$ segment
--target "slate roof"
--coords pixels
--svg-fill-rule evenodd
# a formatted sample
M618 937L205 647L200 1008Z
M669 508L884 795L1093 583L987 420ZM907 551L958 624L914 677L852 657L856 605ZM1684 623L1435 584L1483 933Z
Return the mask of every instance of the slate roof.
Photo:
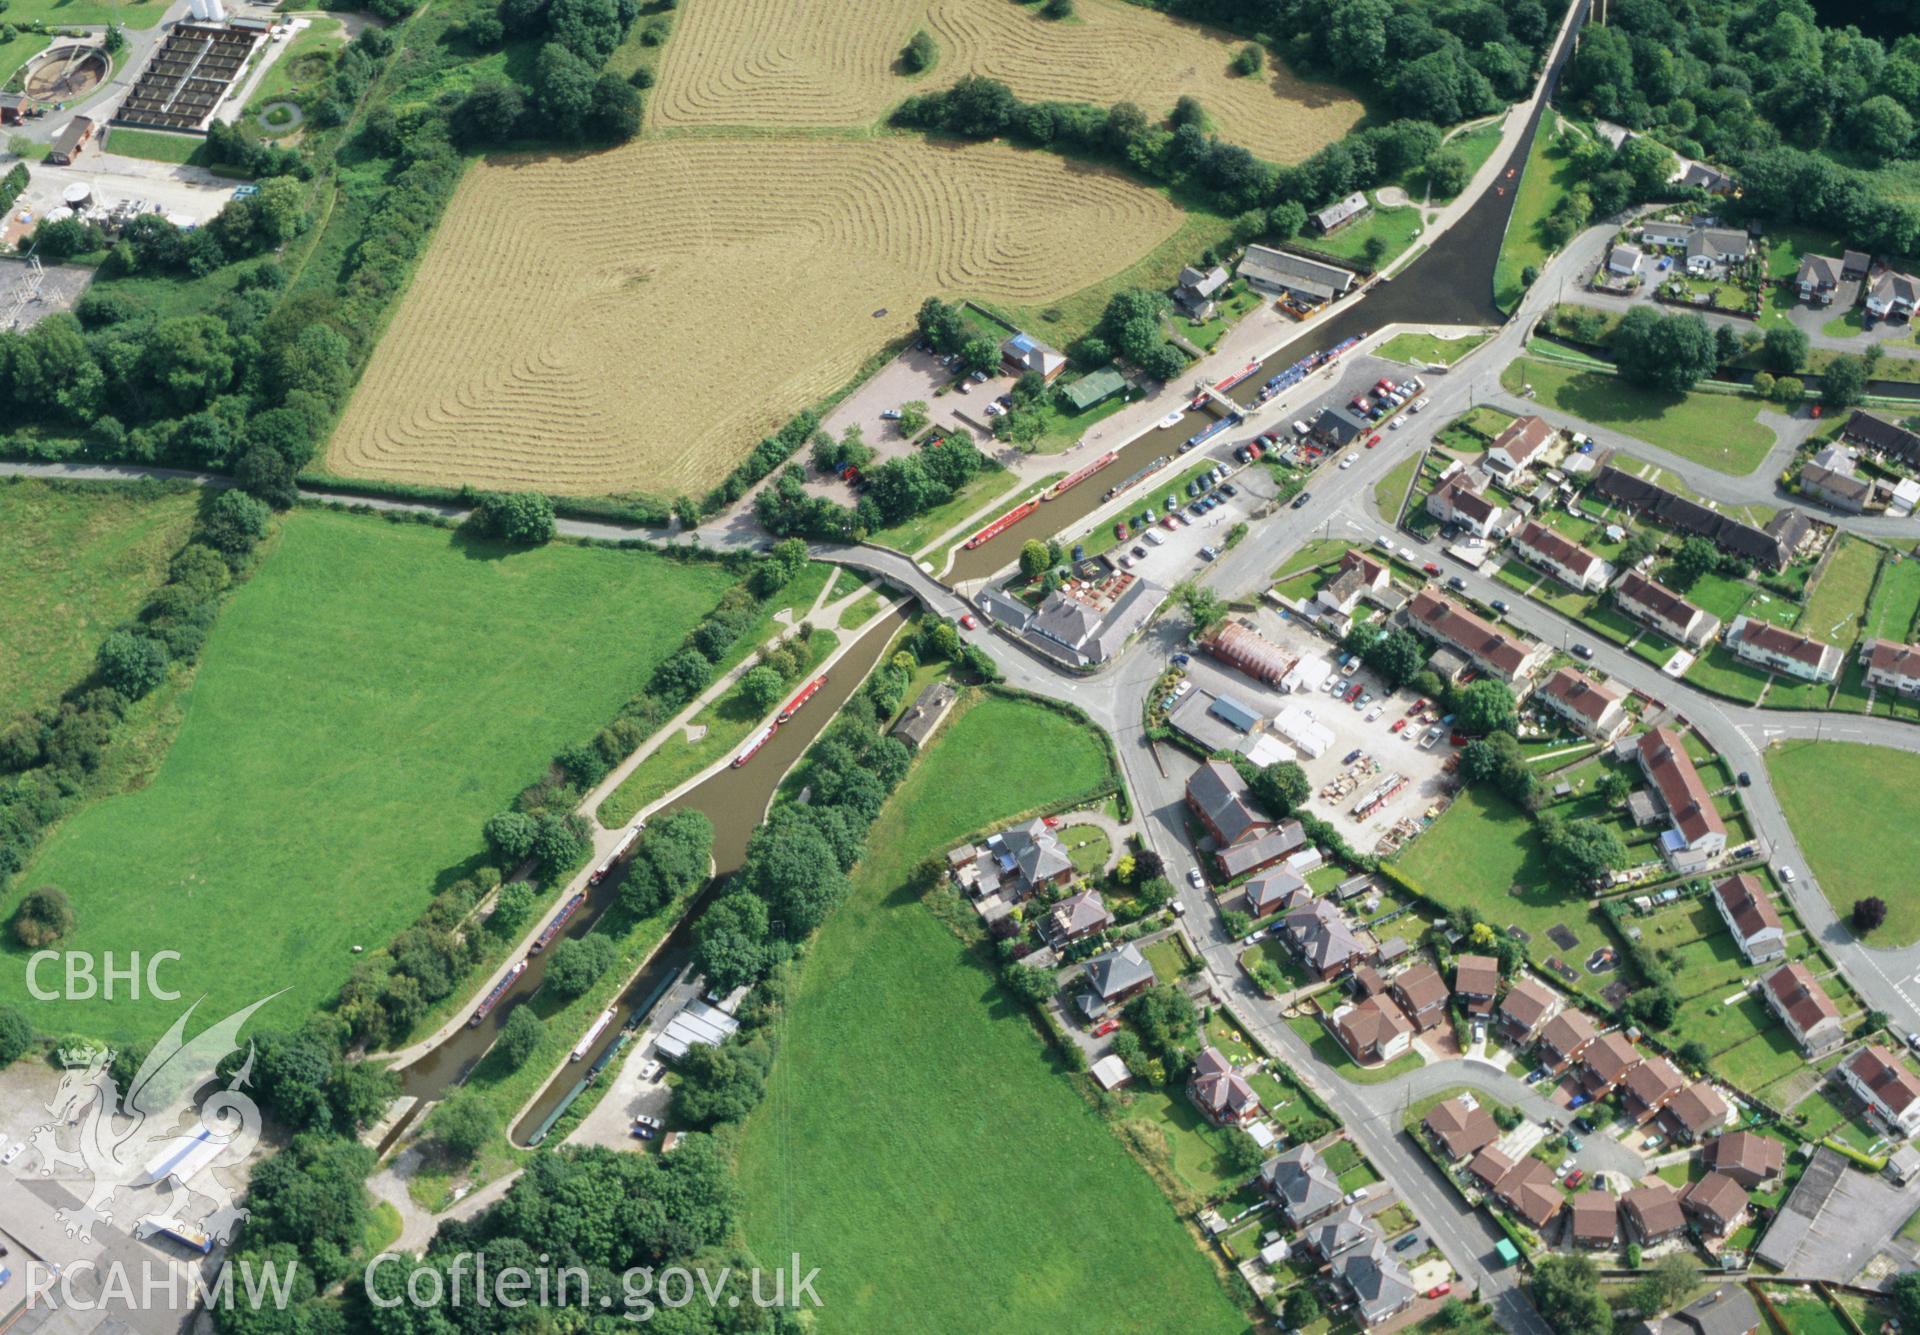
M1846 437L1874 449L1908 459L1920 458L1920 435L1887 420L1862 411L1854 411L1842 432Z
M1007 830L1002 835L1003 846L1014 860L1023 878L1030 884L1039 884L1073 868L1071 859L1058 836L1039 819L1030 825Z
M1410 1303L1417 1294L1397 1260L1382 1240L1376 1239L1371 1246L1347 1251L1335 1265L1335 1271L1353 1295L1366 1323L1370 1325L1385 1319Z
M1151 984L1156 977L1150 964L1134 943L1129 942L1115 950L1096 956L1088 961L1086 968L1088 978L1094 989L1103 998L1111 998L1144 981Z
M1224 761L1213 760L1201 765L1187 782L1187 796L1218 832L1221 838L1231 844L1268 827L1270 823L1254 811L1248 800L1246 785L1232 765Z
M1245 884L1250 909L1257 916L1264 916L1277 911L1299 907L1312 896L1304 881L1289 869L1281 867L1250 879Z
M1335 1177L1326 1167L1310 1144L1301 1144L1267 1161L1258 1175L1261 1184L1295 1220L1309 1219L1342 1202L1344 1196Z
M1369 952L1336 905L1325 899L1315 900L1282 918L1282 929L1309 965L1323 973L1349 961L1364 957Z

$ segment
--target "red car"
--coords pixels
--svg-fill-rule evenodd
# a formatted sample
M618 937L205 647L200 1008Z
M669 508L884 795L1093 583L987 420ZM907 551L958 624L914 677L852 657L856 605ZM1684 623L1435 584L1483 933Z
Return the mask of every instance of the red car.
M1119 1026L1119 1020L1110 1018L1102 1023L1092 1031L1095 1037L1103 1037L1115 1031Z
M972 630L976 629L978 625L977 620L969 613L965 613L959 619L959 625L966 630Z
M1427 1291L1425 1296L1430 1299L1436 1299L1447 1296L1451 1291L1451 1283L1442 1283Z
M1578 1187L1581 1182L1585 1180L1585 1172L1581 1169L1576 1169L1566 1177L1566 1185L1569 1187Z
M1053 816L1049 816L1042 819L1044 824L1048 829L1057 828L1060 824L1060 818Z
M1393 733L1400 733L1407 725L1407 720L1405 717L1395 721L1390 730Z
M1423 571L1428 574L1433 576L1437 576L1441 574L1441 569L1436 563L1430 562L1425 562L1422 567Z
M1375 433L1367 440L1365 448L1371 449L1378 445L1382 438L1380 434Z

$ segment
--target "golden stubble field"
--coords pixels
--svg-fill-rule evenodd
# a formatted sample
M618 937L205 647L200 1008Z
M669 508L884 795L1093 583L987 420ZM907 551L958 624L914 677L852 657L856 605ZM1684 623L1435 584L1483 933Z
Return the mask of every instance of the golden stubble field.
M1261 76L1234 77L1227 66L1243 40L1116 0L1077 0L1077 17L1063 22L1043 19L1036 5L1016 5L1007 0L683 0L646 112L650 127L769 126L791 128L871 123L912 92L947 87L968 73L1005 81L1022 98L1084 101L1100 105L1130 99L1156 118L1167 113L1182 93L1198 96L1223 136L1275 162L1296 162L1346 134L1363 116L1362 104L1337 86L1303 82L1271 63ZM926 78L906 79L895 70L900 49L920 27L933 34L940 47L940 62Z
M846 381L885 340L906 330L926 295L968 295L1023 306L1055 301L1117 272L1173 234L1185 216L1163 196L1101 169L1003 145L942 146L918 140L721 139L649 138L591 158L498 160L471 168L329 446L328 465L339 474L403 481L544 489L556 493L697 493L722 479L757 439Z

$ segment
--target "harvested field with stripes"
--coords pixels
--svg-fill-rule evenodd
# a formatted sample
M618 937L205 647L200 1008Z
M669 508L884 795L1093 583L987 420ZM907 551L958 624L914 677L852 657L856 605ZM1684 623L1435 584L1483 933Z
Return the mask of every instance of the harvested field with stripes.
M908 332L926 295L972 296L1024 307L1059 300L1122 269L1174 233L1185 215L1162 195L1100 168L997 144L946 146L912 138L723 140L697 136L646 139L591 157L496 159L470 169L329 447L328 466L342 475L591 494L607 492L696 493L721 479L760 437L846 381L886 340Z
M1198 97L1222 136L1276 162L1297 162L1350 130L1364 114L1359 101L1335 85L1304 83L1270 60L1265 72L1244 78L1230 74L1229 63L1244 40L1117 0L1077 0L1077 18L1062 22L1041 17L1040 7L1001 0L940 0L902 5L895 0L684 0L647 110L653 128L735 126L806 127L860 125L875 121L908 95L977 74L1004 81L1022 98L1137 103L1150 117L1165 116L1182 93ZM931 33L941 49L938 64L927 78L903 79L895 68L902 46L921 27Z

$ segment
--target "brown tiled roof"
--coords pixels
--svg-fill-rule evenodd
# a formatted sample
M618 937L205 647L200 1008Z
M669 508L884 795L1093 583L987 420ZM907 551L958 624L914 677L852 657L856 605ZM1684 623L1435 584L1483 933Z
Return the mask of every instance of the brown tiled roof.
M1260 1100L1248 1082L1236 1072L1231 1063L1216 1049L1210 1046L1204 1049L1196 1061L1192 1081L1193 1095L1202 1108L1217 1116L1224 1114L1239 1114L1248 1108L1258 1108Z
M1609 1242L1616 1237L1618 1230L1618 1200L1608 1192L1597 1190L1578 1192L1571 1200L1573 1237L1580 1242Z
M1626 1076L1624 1083L1630 1095L1645 1107L1655 1107L1678 1093L1685 1085L1685 1079L1667 1058L1656 1054L1633 1067Z
M1677 1230L1685 1224L1679 1195L1672 1186L1662 1181L1657 1181L1628 1192L1622 1199L1622 1204L1643 1236L1654 1237Z
M1423 588L1416 593L1409 605L1409 615L1432 635L1483 661L1494 665L1510 677L1518 674L1530 652L1526 647L1452 601Z
M1498 1125L1483 1106L1468 1108L1462 1099L1455 1097L1436 1105L1426 1116L1424 1123L1429 1132L1442 1142L1452 1158L1457 1159L1475 1154L1499 1138Z
M1463 954L1456 959L1455 991L1468 996L1491 996L1497 993L1500 979L1498 961L1492 957L1475 954Z
M1729 1222L1737 1218L1747 1206L1748 1196L1747 1190L1731 1177L1718 1172L1713 1172L1688 1186L1682 1197L1683 1206L1703 1212L1719 1222Z
M1517 1214L1535 1229L1540 1229L1553 1219L1564 1206L1565 1200L1551 1169L1539 1159L1528 1157L1520 1162L1496 1187L1496 1194Z
M1350 548L1341 557L1338 568L1342 572L1352 569L1357 569L1368 584L1372 585L1387 573L1385 566L1357 548Z
M1495 437L1489 448L1503 450L1512 458L1517 466L1524 466L1529 459L1551 440L1556 432L1552 425L1536 415L1529 414L1518 418Z
M1442 484L1435 494L1442 502L1479 523L1486 523L1500 507L1483 494L1485 477L1469 478L1473 476L1464 470Z
M1806 1033L1823 1020L1839 1018L1839 1009L1804 964L1795 961L1782 966L1766 977L1764 985L1802 1033Z
M1758 1181L1773 1177L1783 1170L1785 1159L1785 1147L1779 1140L1747 1131L1736 1131L1721 1135L1707 1142L1703 1156L1709 1165L1722 1172L1743 1173Z
M1450 993L1438 971L1430 965L1422 964L1408 969L1393 980L1393 987L1397 996L1410 1013L1417 1013L1445 1003Z
M1909 677L1920 677L1920 645L1910 645L1884 639L1875 639L1868 642L1864 658L1869 666L1882 672Z
M1597 1028L1592 1020L1580 1009L1569 1007L1547 1024L1540 1037L1542 1042L1564 1057L1577 1051L1581 1045L1597 1037Z
M1712 890L1745 940L1750 939L1763 930L1772 929L1784 931L1784 926L1768 895L1755 877L1746 872L1719 881Z
M1642 762L1676 825L1690 845L1711 833L1725 834L1725 828L1678 734L1671 728L1661 727L1642 735L1638 745Z
M1885 1048L1877 1044L1865 1047L1848 1062L1848 1069L1867 1086L1894 1115L1901 1115L1920 1095L1920 1082L1900 1064L1897 1058Z
M1667 587L1636 572L1628 572L1615 587L1619 594L1675 625L1686 626L1699 614L1700 609Z
M1529 519L1514 536L1515 543L1583 577L1601 561L1600 557L1551 528Z
M1352 977L1359 993L1363 998L1374 996L1386 990L1387 982L1371 964L1362 964L1353 969Z
M1515 982L1502 1000L1501 1007L1503 1014L1522 1030L1530 1031L1541 1022L1542 1017L1560 1000L1555 992L1537 979L1524 978Z
M1686 1086L1668 1102L1666 1111L1696 1137L1725 1124L1729 1108L1726 1102L1710 1083L1702 1079Z
M1821 666L1828 654L1835 652L1834 647L1826 643L1773 624L1749 617L1742 617L1738 636L1739 640L1780 657L1789 658L1815 668Z
M1412 1032L1412 1025L1391 999L1385 996L1374 996L1356 1004L1335 1016L1334 1023L1349 1050L1357 1055L1386 1047L1395 1037Z
M1603 1037L1588 1050L1584 1058L1584 1064L1597 1081L1610 1084L1616 1083L1642 1060L1641 1055L1624 1033L1616 1031Z
M1469 1165L1468 1173L1491 1190L1516 1166L1513 1159L1490 1144L1480 1151Z
M1542 689L1546 695L1580 717L1596 725L1607 710L1619 703L1619 697L1570 667L1562 667L1549 677Z

